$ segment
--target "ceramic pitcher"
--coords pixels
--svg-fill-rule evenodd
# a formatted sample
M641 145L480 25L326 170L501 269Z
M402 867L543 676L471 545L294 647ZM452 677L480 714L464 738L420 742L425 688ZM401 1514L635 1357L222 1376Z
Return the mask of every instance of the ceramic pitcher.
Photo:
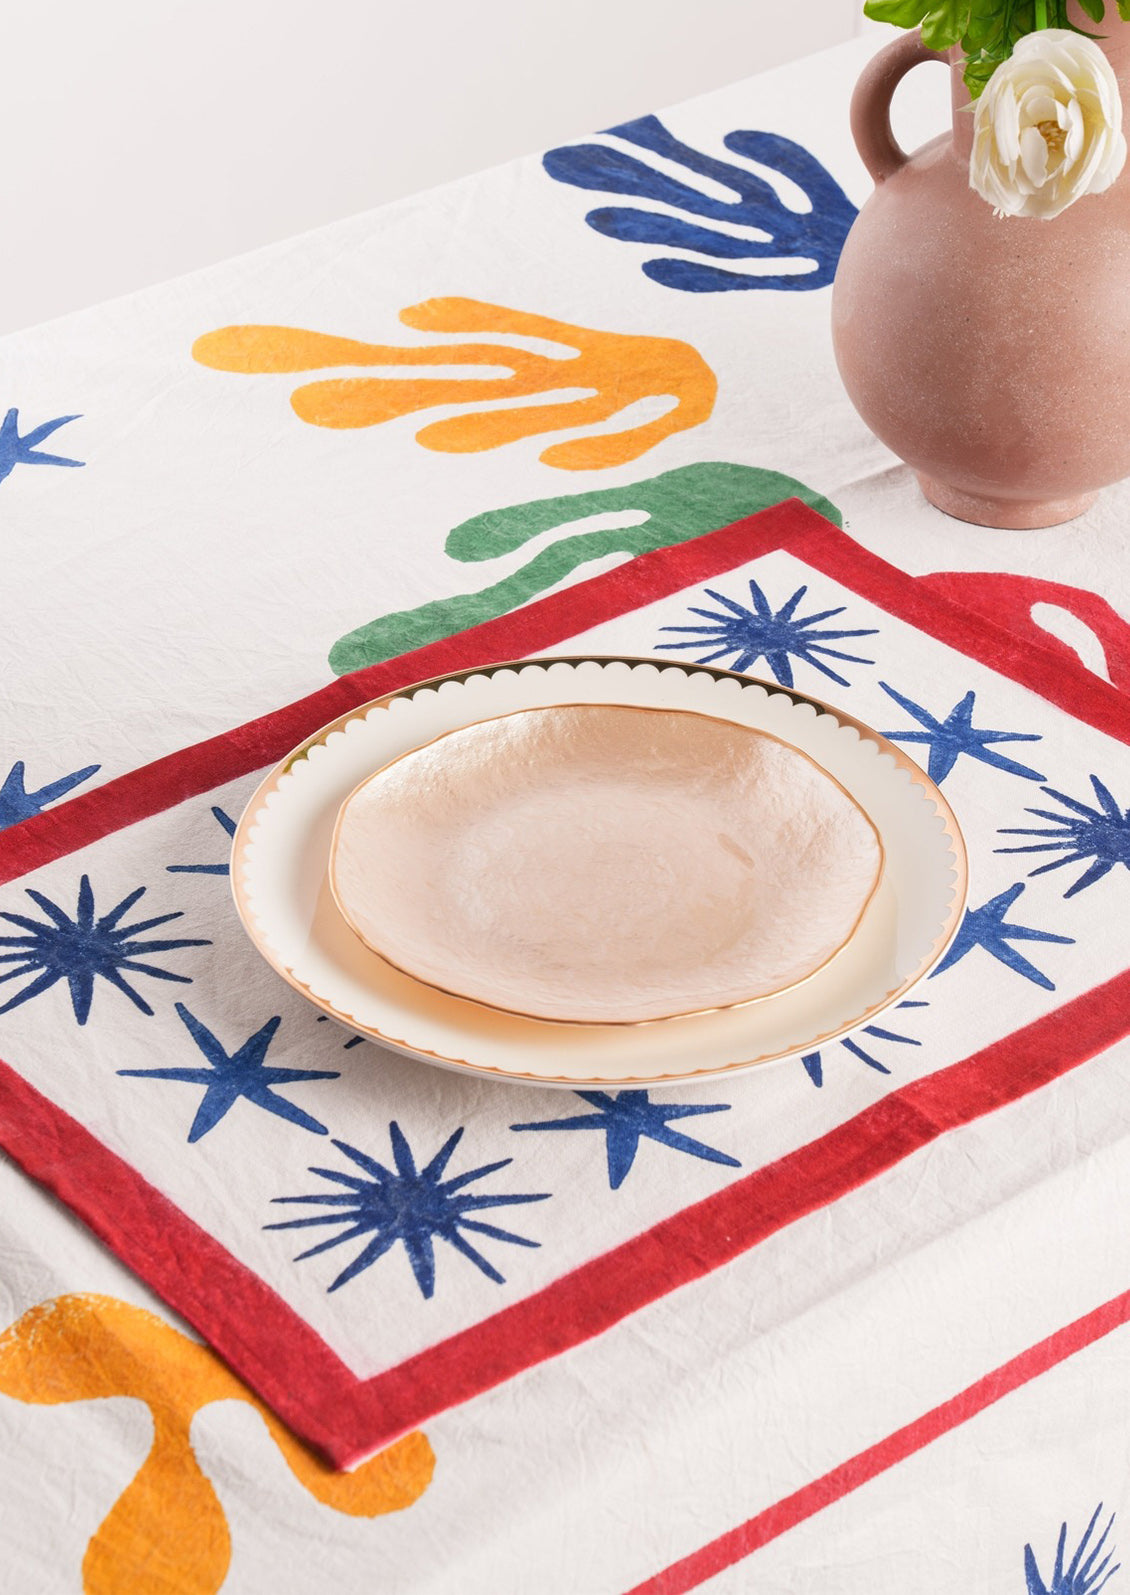
M852 103L852 132L876 187L847 238L833 289L833 339L841 376L854 405L875 434L914 469L926 498L954 517L988 526L1030 529L1058 524L1083 513L1099 489L1130 473L1130 164L1107 192L1083 197L1052 221L1000 216L968 184L973 122L958 49L945 56L926 49L917 32L901 35L876 56L861 76ZM952 81L953 129L909 156L899 147L890 127L891 98L902 76L921 62L948 63ZM1113 2L1099 27L1073 2L1070 18L1100 39L1118 79L1130 130L1130 24L1120 21Z

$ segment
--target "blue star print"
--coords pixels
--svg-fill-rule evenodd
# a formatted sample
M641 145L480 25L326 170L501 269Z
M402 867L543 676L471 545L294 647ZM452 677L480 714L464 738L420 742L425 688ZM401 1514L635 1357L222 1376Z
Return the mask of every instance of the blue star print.
M944 720L939 720L928 711L884 682L879 682L883 690L909 714L923 729L884 731L884 735L892 741L927 745L929 749L928 775L939 785L950 772L962 753L995 769L1036 781L1045 779L1040 773L992 750L988 745L992 743L1042 740L1039 734L990 730L975 727L972 722L976 694L971 690L951 709Z
M24 761L20 760L13 764L0 788L0 830L32 817L99 771L100 766L95 764L74 772L30 793L26 790Z
M977 909L967 911L957 934L943 960L932 973L930 978L934 978L955 964L974 948L982 948L1007 967L1047 990L1056 990L1054 983L1009 943L1015 941L1030 941L1071 945L1075 939L1007 922L1004 915L1025 889L1023 881L1014 885Z
M888 1076L892 1072L883 1062L860 1044L858 1040L850 1036L842 1038L837 1044L875 1071ZM856 1035L867 1036L881 1042L919 1047L922 1043L918 1039L874 1025L866 1025ZM819 1051L801 1056L801 1061L812 1083L819 1088L823 1085L824 1054ZM929 1006L925 1001L904 1000L896 1005L898 1010L915 1009Z
M207 1062L204 1067L170 1067L118 1070L119 1076L169 1080L203 1086L205 1091L186 1139L195 1144L216 1125L241 1098L318 1135L328 1133L325 1126L291 1102L275 1093L276 1087L304 1080L341 1078L338 1071L310 1070L268 1066L264 1059L281 1021L280 1015L271 1018L233 1054L229 1054L214 1035L179 1001L175 1010Z
M143 1014L152 1015L153 1009L125 978L123 970L166 981L190 983L192 978L144 961L158 953L211 944L207 939L138 939L142 933L182 917L180 910L128 925L120 923L147 890L139 886L102 917L96 918L94 894L88 876L82 875L74 918L36 889L26 888L26 893L48 918L42 921L18 914L0 912L0 918L24 932L21 936L0 936L0 956L0 962L14 965L0 975L0 983L27 975L34 978L0 1008L0 1015L45 992L61 980L67 980L74 1016L81 1026L89 1017L96 978L100 977L124 993Z
M302 1203L337 1208L337 1212L265 1225L268 1231L345 1224L347 1228L299 1254L297 1262L367 1234L373 1236L327 1289L338 1289L373 1264L398 1243L403 1244L418 1287L425 1298L433 1297L436 1271L434 1243L438 1238L454 1248L497 1284L505 1278L465 1236L467 1231L521 1247L537 1248L540 1243L468 1216L480 1210L547 1200L550 1193L520 1194L473 1194L467 1187L512 1163L509 1158L478 1167L445 1181L441 1178L464 1132L458 1128L423 1169L418 1171L410 1146L395 1120L389 1126L394 1168L337 1139L332 1144L368 1176L315 1167L310 1172L347 1189L343 1192L274 1198L275 1203Z
M707 596L723 607L717 611L691 606L690 612L711 624L661 627L662 632L692 634L688 640L656 644L659 650L693 650L699 655L695 662L707 665L732 654L737 656L727 667L742 673L763 656L777 681L788 688L794 685L792 658L810 665L843 687L850 683L821 660L820 655L846 662L868 664L875 662L828 646L831 642L877 634L875 629L813 629L844 612L843 605L801 618L795 614L808 589L801 585L776 612L757 581L749 580L752 608L748 608L713 589L705 589Z
M69 458L40 452L35 447L61 427L81 417L74 415L59 417L42 424L21 438L18 431L18 409L10 408L0 426L0 483L10 474L18 464L81 467L86 463Z
M1070 864L1094 860L1063 895L1068 899L1109 874L1118 864L1130 869L1130 808L1123 810L1111 792L1093 773L1090 777L1098 807L1093 808L1046 785L1042 790L1068 812L1063 813L1028 807L1027 813L1054 823L1044 828L1003 827L1000 834L1029 836L1048 839L1042 842L997 849L1001 853L1031 853L1057 851L1063 855L1032 870L1029 874L1034 877Z
M704 1160L739 1168L739 1160L671 1128L667 1121L729 1110L729 1104L676 1105L651 1102L647 1090L623 1090L614 1095L600 1091L579 1091L575 1094L596 1109L595 1113L576 1115L560 1119L510 1125L512 1131L546 1130L551 1131L596 1131L605 1134L609 1181L612 1189L619 1189L633 1164L641 1141L645 1138Z
M1116 1552L1113 1547L1099 1560L1114 1522L1114 1513L1094 1546L1090 1542L1103 1508L1100 1502L1069 1563L1065 1567L1067 1524L1062 1524L1058 1540L1055 1563L1050 1583L1046 1583L1041 1575L1031 1544L1025 1546L1024 1563L1026 1578L1027 1595L1097 1595L1119 1569L1121 1563L1110 1564Z
M363 1043L365 1039L362 1035L356 1034L343 1044L343 1050L349 1050ZM324 1015L319 1015L316 1022L320 1023L324 1023L328 1022L328 1016Z
M230 866L228 861L214 864L182 864L166 866L168 873L197 873L222 876L230 876ZM234 837L237 823L220 807L214 805L210 811L217 822L229 837Z

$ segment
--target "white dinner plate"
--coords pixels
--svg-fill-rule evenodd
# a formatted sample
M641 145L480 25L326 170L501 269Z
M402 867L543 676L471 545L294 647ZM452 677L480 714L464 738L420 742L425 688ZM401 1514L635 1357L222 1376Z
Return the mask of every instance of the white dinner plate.
M961 920L967 885L967 857L957 821L936 786L900 749L844 713L782 688L707 667L622 659L550 659L482 668L405 688L341 717L296 749L264 781L249 802L234 836L231 879L238 912L255 946L286 980L324 1012L371 1039L427 1062L480 1075L567 1087L659 1084L709 1079L812 1050L870 1020L909 991L941 959ZM846 792L869 819L881 845L882 875L846 944L804 981L747 1005L628 1024L560 1023L504 1011L445 992L394 967L355 934L335 903L329 880L330 849L342 804L374 772L452 732L535 709L585 704L683 711L761 732L802 753Z

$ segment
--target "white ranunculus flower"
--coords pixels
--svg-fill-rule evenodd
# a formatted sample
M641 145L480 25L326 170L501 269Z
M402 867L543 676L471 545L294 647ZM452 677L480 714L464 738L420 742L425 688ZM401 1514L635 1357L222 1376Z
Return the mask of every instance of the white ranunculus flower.
M1103 192L1119 176L1128 150L1122 130L1122 107L1118 84L1107 57L1093 40L1066 29L1041 29L1020 38L1010 58L996 68L974 107L974 134L970 168L970 185L1002 215L1052 219L1084 195Z

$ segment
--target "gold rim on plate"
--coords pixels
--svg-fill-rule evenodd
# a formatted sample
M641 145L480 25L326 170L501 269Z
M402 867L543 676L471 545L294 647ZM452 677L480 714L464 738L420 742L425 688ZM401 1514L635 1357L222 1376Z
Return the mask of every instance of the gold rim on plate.
M329 890L339 914L359 941L381 961L416 983L475 1006L542 1024L605 1028L645 1026L752 1006L798 988L816 976L844 951L857 932L879 888L885 867L886 851L872 819L849 791L814 758L781 736L735 722L726 722L795 753L839 790L870 827L878 850L878 867L863 904L844 937L820 963L796 979L754 996L638 1019L605 1019L593 1020L536 1014L461 992L406 968L366 937L341 899L334 866L345 809L353 797L373 779L411 756L442 741L457 731L510 719L517 715L572 708L612 707L640 714L677 714L706 719L720 719L692 709L678 709L634 704L612 705L565 702L510 711L468 722L467 726L445 731L383 763L363 778L341 802L331 838L326 876Z

